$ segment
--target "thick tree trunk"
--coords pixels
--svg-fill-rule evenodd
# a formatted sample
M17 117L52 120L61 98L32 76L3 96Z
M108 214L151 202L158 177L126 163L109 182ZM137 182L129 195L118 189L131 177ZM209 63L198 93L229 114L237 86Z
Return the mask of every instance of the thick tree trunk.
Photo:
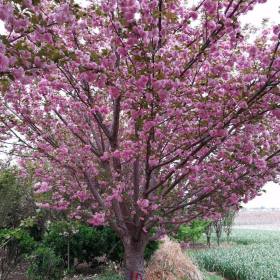
M146 246L146 242L140 241L137 242L133 241L127 241L129 242L124 242L125 253L124 260L124 272L125 280L144 280L144 251Z

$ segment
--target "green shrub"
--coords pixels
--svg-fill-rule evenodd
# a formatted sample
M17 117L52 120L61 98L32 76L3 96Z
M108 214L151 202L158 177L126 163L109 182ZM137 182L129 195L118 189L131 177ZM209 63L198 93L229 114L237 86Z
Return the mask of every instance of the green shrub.
M0 232L0 243L1 248L10 247L16 247L18 252L19 250L21 254L25 254L30 253L33 249L35 245L35 242L33 238L32 238L27 230L21 228L17 228L15 229L1 229Z
M63 263L61 258L56 255L54 251L50 248L41 246L36 249L29 258L31 262L31 264L29 268L28 269L28 276L30 280L59 280L63 278Z
M51 224L43 240L44 245L53 249L55 253L63 259L65 266L72 266L75 258L79 263L86 262L92 265L99 265L97 258L105 256L107 260L118 262L122 261L124 253L123 245L120 239L110 227L101 227L95 228L74 222L68 222L62 221ZM149 243L145 251L145 258L148 259L158 247L158 242L154 241Z
M3 167L0 161L0 217L0 228L14 228L19 226L21 220L33 214L35 210L35 204L32 198L32 193L31 186L30 182L19 177L16 169L9 167Z
M198 241L201 237L209 223L208 221L200 220L195 220L189 225L181 225L175 237L178 241L192 241L193 243Z
M56 254L61 257L64 261L66 267L69 261L72 267L75 258L80 263L85 262L93 264L97 264L96 257L101 257L105 255L110 259L114 261L120 260L122 256L121 251L121 244L118 238L111 229L106 227L102 228L95 228L73 222L62 221L51 224L44 238L43 243L48 247L53 248Z
M98 276L99 277L95 279L97 280L123 280L123 277L113 272L106 272Z
M7 279L10 273L16 270L17 266L22 262L25 257L25 255L29 254L33 250L35 246L35 242L34 240L25 229L21 228L14 229L0 229L0 247L1 251L0 266L0 276L2 280Z
M77 243L75 239L73 238L76 232L78 231L76 223L68 223L64 221L59 221L61 222L52 223L46 233L42 241L45 247L48 247L53 249L56 255L60 257L64 262L65 267L72 265L74 261L74 257L79 253L79 247L81 247L81 244Z
M161 241L150 241L145 249L144 256L145 260L148 261L156 250L159 248L160 242Z

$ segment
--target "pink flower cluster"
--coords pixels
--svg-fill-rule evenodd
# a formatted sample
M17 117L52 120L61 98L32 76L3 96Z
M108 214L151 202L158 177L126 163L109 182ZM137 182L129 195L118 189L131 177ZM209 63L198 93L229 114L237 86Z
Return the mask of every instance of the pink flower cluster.
M105 220L105 214L103 213L95 213L88 221L88 223L92 225L93 226L99 226L104 224Z
M109 222L119 234L146 236L154 226L161 233L166 232L165 225L185 223L199 217L218 218L227 210L255 197L266 182L277 179L280 159L280 94L279 90L280 70L280 25L267 28L254 37L254 42L246 41L251 32L241 27L239 17L253 8L259 1L205 0L191 7L182 1L134 0L118 0L98 1L86 9L69 0L62 4L51 0L31 1L0 1L0 17L8 34L2 35L0 49L1 94L0 99L0 138L13 145L12 150L21 161L22 174L28 174L30 167L34 168L37 182L33 188L42 201L37 206L63 211L76 220L86 218L94 227Z

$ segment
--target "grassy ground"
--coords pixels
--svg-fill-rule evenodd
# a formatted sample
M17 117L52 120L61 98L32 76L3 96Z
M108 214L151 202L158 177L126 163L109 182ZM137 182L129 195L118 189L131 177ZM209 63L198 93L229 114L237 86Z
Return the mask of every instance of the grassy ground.
M119 275L113 272L108 271L101 274L98 274L90 276L84 276L80 275L72 276L74 277L63 279L66 280L123 280L123 278Z
M230 244L226 246L221 246L221 248L207 249L197 250L190 253L200 267L209 271L216 271L230 280L280 280L280 232L274 231L242 230L235 230L230 241Z
M124 280L119 275L113 274L105 274L103 275L93 276L88 278L84 278L80 277L81 278L74 278L70 280ZM207 272L206 271L203 275L205 280L223 280L226 279L221 276Z
M205 272L203 275L205 280L222 280L226 279L221 276L214 274L213 274L209 272Z

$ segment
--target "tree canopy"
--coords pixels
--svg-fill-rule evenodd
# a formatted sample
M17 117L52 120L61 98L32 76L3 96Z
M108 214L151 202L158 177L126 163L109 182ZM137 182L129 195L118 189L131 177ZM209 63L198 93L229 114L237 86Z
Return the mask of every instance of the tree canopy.
M93 1L85 8L73 1L25 0L3 0L0 6L0 19L5 22L6 34L1 36L0 57L1 95L0 99L1 141L5 145L13 144L13 153L21 158L21 167L33 164L38 183L34 186L42 201L39 206L68 212L73 219L84 219L93 225L110 224L122 239L129 255L132 242L145 245L148 238L156 238L172 227L199 217L216 218L224 211L255 197L265 182L276 178L280 153L279 142L280 25L260 31L250 44L249 31L241 27L239 18L264 0L203 0L192 6L184 1L164 0L123 0ZM135 244L134 251L143 252Z

